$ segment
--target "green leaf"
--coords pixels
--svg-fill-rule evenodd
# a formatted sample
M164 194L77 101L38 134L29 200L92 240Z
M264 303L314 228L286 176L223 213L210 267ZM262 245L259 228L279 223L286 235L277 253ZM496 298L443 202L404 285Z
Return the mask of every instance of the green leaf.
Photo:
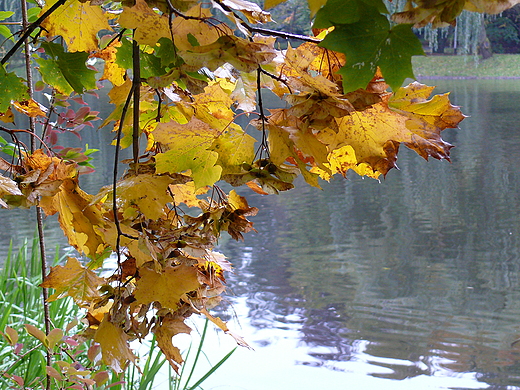
M141 76L142 78L157 77L165 75L167 73L161 59L152 54L144 52L140 49ZM115 63L125 69L133 69L133 43L123 38L121 46L117 48Z
M158 42L160 46L156 50L156 56L161 59L161 65L164 67L170 66L170 67L174 66L178 66L182 64L182 58L177 55L177 50L171 40L167 38L161 38Z
M379 66L386 81L394 90L398 89L406 78L414 78L411 60L412 55L425 55L420 42L411 29L412 25L398 25L391 28L386 16L380 14L366 13L358 22L349 24L339 25L319 44L325 48L344 53L347 59L347 63L339 72L343 77L343 88L346 93L362 88L364 89L371 80Z
M0 35L14 42L15 40L13 34L8 27L4 25L0 25Z
M28 89L23 79L18 77L14 72L7 73L3 65L0 65L0 91L3 91L0 95L0 112L3 113L7 111L12 101L25 100L29 98L27 91Z
M335 25L355 23L359 21L363 14L365 14L367 10L372 13L387 13L386 5L380 0L328 0L326 4L317 12L313 27L318 29L327 28Z
M74 91L80 94L88 90L96 89L96 71L87 68L86 63L88 57L88 53L83 52L65 53L61 45L50 42L45 42L41 45L50 59L37 58L36 61L40 66L40 72L44 81L56 89L61 93L68 95Z
M11 11L0 11L0 21L2 21L10 17L15 13Z

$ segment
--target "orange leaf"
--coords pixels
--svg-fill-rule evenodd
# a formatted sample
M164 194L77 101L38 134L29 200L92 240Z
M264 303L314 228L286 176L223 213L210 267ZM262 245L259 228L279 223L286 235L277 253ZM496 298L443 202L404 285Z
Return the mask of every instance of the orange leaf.
M40 286L46 288L52 288L57 291L49 298L49 301L53 301L64 296L71 296L77 304L84 307L88 306L94 301L101 298L98 287L106 282L104 279L99 277L92 271L82 266L76 258L69 257L65 265L53 267Z

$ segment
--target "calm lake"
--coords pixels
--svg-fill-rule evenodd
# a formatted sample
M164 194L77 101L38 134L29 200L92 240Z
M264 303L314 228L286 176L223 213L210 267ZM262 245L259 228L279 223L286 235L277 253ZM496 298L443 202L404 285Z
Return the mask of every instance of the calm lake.
M399 171L393 169L382 182L350 175L349 180L335 179L319 190L303 185L283 195L265 197L247 192L249 203L261 210L253 220L258 233L248 234L242 244L224 237L219 248L236 267L229 279L229 295L217 314L229 321L230 328L244 337L255 351L240 349L204 383L204 389L232 390L415 389L520 389L520 198L520 80L427 80L427 84L438 86L437 92L452 91L451 98L469 117L463 121L459 130L445 130L444 139L457 146L452 151L452 162L432 160L428 163L403 147L398 160ZM1 210L0 258L4 258L11 237L18 248L22 237L33 236L34 224L27 212L7 213ZM97 176L81 178L92 192L109 182L111 152L99 153ZM214 363L234 346L231 338L215 331L208 340L207 355ZM54 219L47 222L49 248L64 241ZM84 141L94 148L112 135L100 134L84 135Z

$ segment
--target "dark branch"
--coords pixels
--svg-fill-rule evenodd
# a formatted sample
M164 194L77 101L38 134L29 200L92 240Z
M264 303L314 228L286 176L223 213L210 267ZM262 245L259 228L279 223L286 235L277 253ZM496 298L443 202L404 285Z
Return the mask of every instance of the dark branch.
M59 0L54 4L45 12L34 22L28 26L24 33L21 37L0 61L0 64L4 64L17 52L21 45L22 45L35 29L39 27L42 22L58 8L64 4L67 0Z

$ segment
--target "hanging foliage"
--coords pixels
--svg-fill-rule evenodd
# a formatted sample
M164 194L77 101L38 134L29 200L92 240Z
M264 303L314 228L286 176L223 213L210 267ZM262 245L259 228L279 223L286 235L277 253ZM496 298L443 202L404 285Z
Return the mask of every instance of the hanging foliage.
M15 108L41 125L34 134L41 148L27 148L17 139L21 131L13 123L0 127L16 144L11 158L0 158L0 205L7 207L39 207L48 215L57 214L65 236L80 256L52 269L40 286L54 290L49 300L69 296L86 311L86 327L81 336L100 344L99 359L119 372L136 359L128 344L154 333L159 347L176 371L183 360L172 342L173 335L190 332L185 320L194 314L205 316L242 345L248 345L209 311L221 301L227 274L233 268L223 254L214 251L219 239L225 232L238 241L255 228L248 218L260 211L234 190L226 193L219 184L224 182L263 194L274 194L291 189L298 174L314 188L337 173L347 177L349 170L374 178L384 176L395 166L401 143L425 158L448 159L451 145L441 139L443 129L456 128L465 115L450 102L447 94L430 97L434 89L416 82L402 88L405 78L412 77L411 56L424 54L410 23L450 22L464 7L489 10L491 1L439 1L433 8L422 2L392 18L405 24L392 23L383 1L308 0L314 23L314 37L267 30L261 25L272 21L269 12L244 0L215 0L210 3L196 0L127 0L123 1L49 0L2 59L0 69L0 110L7 119ZM123 176L117 172L96 195L82 191L78 179L91 156L59 144L62 131L78 133L101 118L101 131L112 131L117 149L113 162L117 168L120 148L132 148L132 157ZM35 100L28 94L28 81L14 73L11 61L26 39L42 81L35 85L50 97L49 102ZM81 95L101 89L106 88L114 111L104 119L83 102ZM262 102L266 88L288 103L285 109L267 110ZM112 274L98 274L108 255L118 260ZM247 115L256 134L250 135L238 124L237 117ZM276 40L295 41L282 51ZM71 100L83 106L76 111L69 108ZM285 1L266 1L267 9Z

